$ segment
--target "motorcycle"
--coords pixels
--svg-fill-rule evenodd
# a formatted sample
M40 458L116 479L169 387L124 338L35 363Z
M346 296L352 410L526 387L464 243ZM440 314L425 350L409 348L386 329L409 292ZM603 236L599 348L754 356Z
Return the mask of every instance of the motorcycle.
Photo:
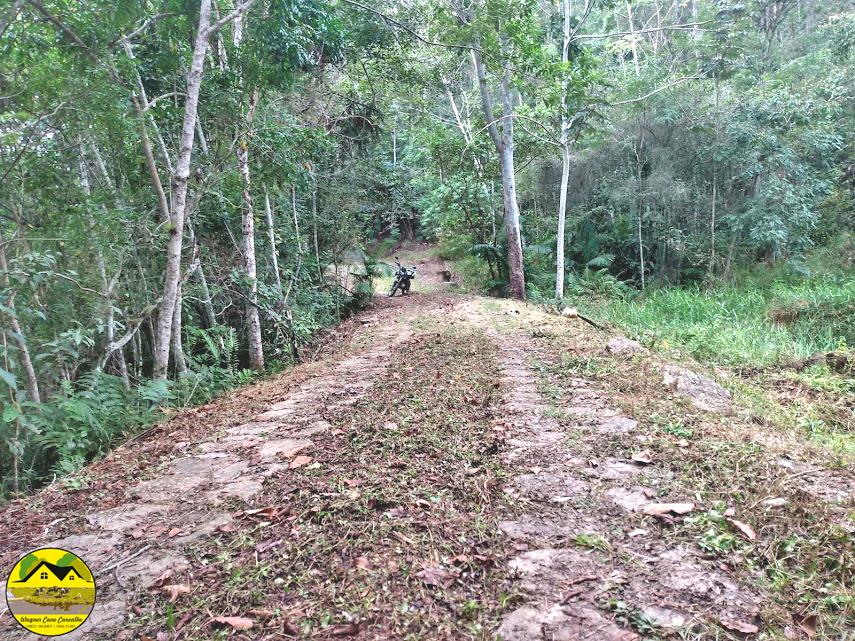
M402 266L397 256L395 258L395 262L397 267L391 290L388 296L393 297L399 288L403 296L408 294L411 285L411 281L415 276L417 267L415 266L409 268Z

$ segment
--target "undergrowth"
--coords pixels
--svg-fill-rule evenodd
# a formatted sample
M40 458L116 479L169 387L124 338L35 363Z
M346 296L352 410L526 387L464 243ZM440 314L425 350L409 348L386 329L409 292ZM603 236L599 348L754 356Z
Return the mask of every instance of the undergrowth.
M589 293L580 303L581 307L593 316L609 321L649 347L680 347L696 360L714 364L732 366L765 366L806 359L817 353L848 349L855 344L855 280L850 276L808 278L800 281L781 279L768 284L748 281L741 285L722 285L707 289L697 287L652 289L642 295L621 295L604 297Z

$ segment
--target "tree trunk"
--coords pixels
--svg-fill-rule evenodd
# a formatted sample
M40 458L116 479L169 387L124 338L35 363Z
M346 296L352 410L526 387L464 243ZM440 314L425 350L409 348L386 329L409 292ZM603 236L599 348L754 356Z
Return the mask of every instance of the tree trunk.
M216 319L209 287L201 261L201 251L194 232L192 222L188 220L188 234L193 254L197 261L197 265L195 272L199 279L199 283L202 290L202 302L205 320L207 328L211 328L217 325Z
M9 320L9 326L20 355L20 362L25 375L28 395L34 403L41 403L38 382L24 334L17 317L14 304L14 295L10 295L7 305L10 311L6 315ZM0 232L0 273L2 273L2 284L7 289L11 288L8 274L8 267L5 250L5 240Z
M638 56L638 48L635 33L633 16L631 4L628 0L626 4L630 34L630 42L633 55L634 68L636 77L640 75L640 66Z
M274 276L275 286L280 297L284 295L278 263L278 258L274 227L273 215L267 188L264 188L265 208L265 212L271 256L271 260Z
M717 168L719 163L715 157L718 151L718 119L719 99L720 97L718 76L714 76L715 90L715 108L716 106L714 125L714 137L716 148L713 159L712 198L710 225L710 239L711 245L709 266L708 267L708 276L712 277L714 274L716 255L715 241L716 227L716 216L718 176Z
M641 286L642 291L644 291L646 286L645 279L645 263L642 230L642 217L640 208L638 208L638 242L640 266Z
M153 375L156 380L166 380L167 373L175 307L180 281L181 254L183 241L184 219L191 160L200 91L209 36L211 0L201 0L199 21L191 65L187 79L185 110L176 169L173 182L172 212L170 218L170 236L167 247L163 291L157 322Z
M556 288L555 293L556 299L560 301L564 296L565 252L565 239L566 209L570 167L569 128L569 122L566 96L568 88L568 84L565 79L562 83L562 92L560 105L561 113L561 125L560 140L562 156L562 169L560 190L556 246ZM569 59L569 48L571 32L571 7L570 0L563 0L563 32L562 63L566 64Z
M174 309L171 347L172 357L176 372L180 376L185 375L188 370L182 344L182 285L179 283Z
M521 239L519 224L519 212L516 194L514 163L513 130L513 96L510 84L510 61L505 59L501 87L503 110L503 124L501 134L496 124L492 103L487 85L486 70L480 52L477 47L472 50L473 65L478 82L484 116L488 124L488 130L499 155L502 180L502 188L505 211L505 221L508 239L508 263L511 296L521 300L525 300L525 285Z
M319 249L317 219L317 199L318 195L317 178L313 170L312 175L312 197L311 201L312 211L313 239L314 249L318 273L319 281L323 281L323 274L320 260Z
M248 143L249 131L238 143L237 150L237 162L243 185L242 195L244 207L242 226L244 262L245 273L249 281L250 289L245 309L248 337L249 356L250 364L253 369L260 370L264 368L264 358L258 302L257 270L255 248L254 210L250 188L251 184L249 164ZM253 91L247 114L244 121L248 129L251 125L258 98L258 91ZM235 22L235 28L239 27L241 23Z
M296 187L292 183L291 190L293 223L296 239L298 257L302 255L302 245L300 237L300 233L298 219L298 214L296 198Z
M108 348L112 345L115 339L115 324L113 304L113 288L107 276L105 259L99 245L94 239L90 238L95 257L101 283L101 300L98 307L103 307L105 327L105 341ZM91 189L85 157L84 144L79 142L79 170L82 188L87 199L91 197ZM125 357L123 348L114 352L117 368L120 376L126 389L130 389L130 384ZM95 228L95 219L89 218L90 230ZM106 167L102 170L107 181Z

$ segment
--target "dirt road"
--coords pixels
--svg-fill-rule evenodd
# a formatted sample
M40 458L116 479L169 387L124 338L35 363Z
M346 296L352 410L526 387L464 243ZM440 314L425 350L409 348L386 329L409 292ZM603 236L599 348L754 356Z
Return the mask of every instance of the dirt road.
M99 590L96 608L77 639L247 639L330 638L388 639L621 640L679 635L683 638L743 638L764 630L806 639L810 625L835 632L849 614L844 603L837 618L809 619L812 585L851 579L851 567L805 577L803 584L770 581L770 566L785 574L828 551L843 567L850 562L854 483L850 473L793 452L789 440L770 434L711 380L661 362L638 346L532 306L480 298L416 292L407 299L385 299L334 333L320 359L206 406L180 413L72 479L3 509L0 563L5 569L27 550L47 544L75 551L95 572ZM2 639L24 638L7 615L0 617ZM795 533L812 537L811 546L779 547Z

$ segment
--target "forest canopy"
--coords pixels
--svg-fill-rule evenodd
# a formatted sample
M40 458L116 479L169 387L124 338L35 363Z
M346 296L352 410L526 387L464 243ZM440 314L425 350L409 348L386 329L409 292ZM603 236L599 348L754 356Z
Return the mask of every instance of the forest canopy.
M78 467L118 439L157 419L165 406L188 406L296 360L312 337L370 300L376 256L402 240L435 242L476 290L545 301L571 301L585 291L632 292L665 287L709 287L736 282L755 267L808 278L823 247L830 280L843 284L833 303L851 311L855 106L855 3L829 0L474 0L364 0L15 0L0 8L0 311L2 322L0 461L6 492L21 492ZM851 327L832 331L829 340L851 337Z

